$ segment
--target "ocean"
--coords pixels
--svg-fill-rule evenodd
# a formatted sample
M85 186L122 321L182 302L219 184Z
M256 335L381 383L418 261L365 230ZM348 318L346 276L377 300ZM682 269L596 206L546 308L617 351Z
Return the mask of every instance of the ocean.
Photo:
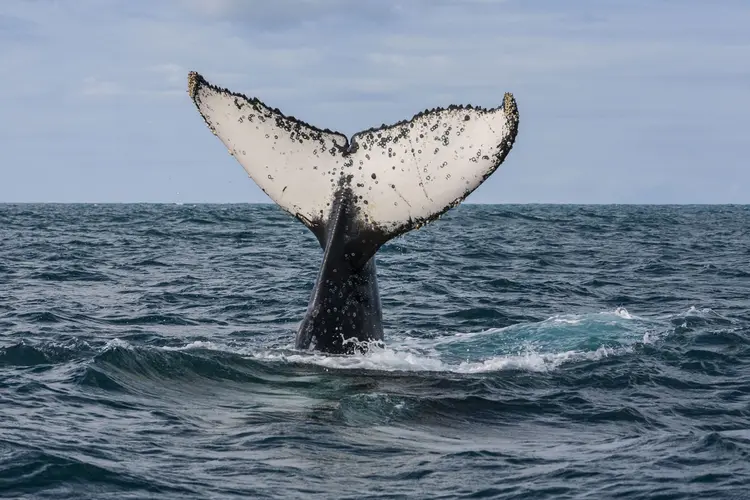
M126 205L0 204L0 497L23 499L226 499L255 498L750 499L750 206L653 206L462 205L434 223L390 242L376 254L387 344L365 354L334 356L294 350L294 337L307 305L323 252L309 230L273 205Z

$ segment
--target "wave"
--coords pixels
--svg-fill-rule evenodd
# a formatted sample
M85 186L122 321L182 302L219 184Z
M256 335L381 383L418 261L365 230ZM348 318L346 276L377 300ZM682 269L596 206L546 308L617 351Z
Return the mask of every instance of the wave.
M214 351L263 361L310 364L335 369L358 369L390 371L418 371L468 373L482 373L512 369L516 370L547 371L577 360L594 360L631 350L635 343L652 343L665 335L654 327L652 321L632 314L623 307L610 311L582 314L556 314L542 321L472 332L453 332L436 335L427 338L395 332L384 346L377 344L369 345L366 353L347 356L332 356L320 353L295 351L288 344L277 347L259 346L255 340L249 345L238 342L228 343L194 339L182 345L174 345L174 340L154 338L150 346L141 346L119 338L112 339L101 345L97 359L113 350L135 351L142 354L151 350L165 352ZM48 343L26 344L22 342L0 350L0 358L6 364L30 364L36 358L40 363L53 362L65 351L65 358L74 355L77 349L90 354L92 347L87 343ZM177 326L194 325L193 321L179 320L165 315L147 316L136 318L108 318L104 323L114 325L138 325L167 324ZM85 317L69 318L48 313L35 319L40 322L85 321ZM686 317L699 313L691 310Z
M96 484L101 485L99 493L111 489L128 489L131 493L138 492L145 494L163 494L169 492L185 493L190 492L154 477L140 477L127 470L114 456L104 459L83 459L59 453L44 451L4 440L0 444L0 490L16 492L20 497L24 491L38 491L39 488L65 485Z
M571 314L559 314L540 322L474 332L445 335L430 339L401 336L390 340L387 345L370 343L364 353L342 356L293 350L289 345L279 348L261 349L236 343L231 344L201 340L193 341L181 346L137 347L121 339L112 340L105 346L104 351L119 349L128 350L156 349L165 352L190 352L211 351L262 362L317 366L330 370L346 370L394 372L441 372L461 374L478 374L514 370L545 372L554 370L565 364L583 361L595 361L632 352L637 344L654 344L665 334L642 326L649 321L629 313L624 307L612 311L579 315Z
M287 342L277 345L259 345L256 336L250 343L245 339L213 341L205 339L185 341L157 336L149 337L149 345L143 345L136 337L110 339L97 347L82 341L28 344L22 342L0 349L0 366L34 366L73 362L79 364L72 381L78 384L118 392L157 391L171 380L213 383L217 381L231 381L246 384L263 384L271 381L290 382L303 371L308 373L363 372L445 374L482 376L501 372L551 373L570 367L574 372L579 367L630 356L658 355L661 343L679 328L663 328L670 323L633 314L623 307L612 310L581 314L557 314L540 321L472 332L453 332L430 336L394 334L386 345L372 343L364 353L342 356L296 350ZM718 372L713 365L725 364L735 358L711 354L709 340L702 340L702 344L683 351L682 361L696 364L680 368L692 373L703 368L707 375ZM715 318L717 314L707 309L690 308L673 318ZM719 345L732 341L741 333L725 332L710 339Z
M96 352L88 342L75 339L67 342L28 343L24 341L20 341L5 347L0 347L0 367L32 367L65 363L78 359L92 356Z
M331 356L320 354L290 354L270 352L249 354L253 359L310 364L330 369L345 370L359 370L393 372L444 372L462 374L471 374L488 373L509 370L524 370L538 372L544 372L552 370L567 362L586 360L596 360L612 355L616 355L618 351L604 347L592 352L569 351L558 353L540 353L531 351L525 354L493 357L482 361L467 361L456 364L446 362L436 357L385 347L373 346L366 353L347 356Z

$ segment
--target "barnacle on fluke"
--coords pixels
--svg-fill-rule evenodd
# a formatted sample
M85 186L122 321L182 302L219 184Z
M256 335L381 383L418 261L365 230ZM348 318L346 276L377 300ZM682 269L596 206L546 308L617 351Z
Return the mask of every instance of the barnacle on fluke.
M462 105L426 110L407 120L362 131L348 138L342 134L310 125L252 98L212 85L196 72L188 75L188 92L210 129L225 145L264 192L313 231L325 251L325 258L318 284L297 341L298 347L307 347L313 343L320 349L339 352L349 350L345 339L352 337L360 340L383 339L373 257L380 246L393 237L425 225L462 201L498 168L509 152L516 137L519 120L518 110L512 94L505 93L502 107L489 109ZM333 306L338 313L335 320L319 312L335 297L345 297L344 303ZM325 281L338 283L335 295ZM334 257L334 247L346 257ZM344 309L355 314L341 315Z

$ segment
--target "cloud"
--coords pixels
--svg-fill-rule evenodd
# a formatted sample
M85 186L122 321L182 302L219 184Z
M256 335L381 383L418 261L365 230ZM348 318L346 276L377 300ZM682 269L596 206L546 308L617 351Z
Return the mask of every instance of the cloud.
M162 63L150 67L149 70L157 75L159 79L164 81L166 84L174 86L182 86L185 80L185 76L188 72L187 68L175 63Z
M66 186L64 200L131 200L183 200L266 200L203 127L185 94L186 71L198 70L214 83L251 95L315 124L352 133L369 126L401 120L425 108L455 103L495 106L505 91L515 92L521 111L521 133L506 165L470 198L475 201L655 202L748 200L735 186L750 182L743 158L750 121L750 32L750 6L738 1L722 2L721 6L690 0L683 2L523 2L519 0L278 0L273 2L249 0L81 0L70 2L6 0L0 18L0 66L4 79L0 102L5 114L0 146L6 160L0 164L0 200L58 199L56 188ZM40 184L39 178L55 178L54 184Z
M115 82L100 80L94 77L86 77L83 81L80 90L81 95L86 96L117 96L125 93L126 91L125 87Z
M341 21L351 23L363 22L372 23L387 21L399 10L398 4L391 1L371 0L360 0L353 2L346 0L277 0L270 2L263 0L182 0L184 4L190 12L207 19L225 21L270 31L277 30L286 30L306 24L311 25L327 21Z

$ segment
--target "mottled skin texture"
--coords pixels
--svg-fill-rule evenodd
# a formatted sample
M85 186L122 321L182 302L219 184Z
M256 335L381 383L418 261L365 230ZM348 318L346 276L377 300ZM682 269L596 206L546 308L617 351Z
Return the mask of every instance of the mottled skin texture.
M355 216L355 207L351 200L351 190L341 189L337 194L328 225L314 230L325 252L315 287L312 294L306 314L297 334L296 345L298 349L313 349L336 354L350 353L367 349L368 342L383 341L382 314L376 276L375 253L385 240L383 236L360 227Z
M324 223L334 200L328 198L331 189L347 182L355 195L351 202L360 210L359 219L373 228L394 237L433 221L463 200L499 167L511 149L517 133L519 116L515 100L510 92L504 95L502 107L489 109L467 105L454 105L422 111L410 119L356 133L350 139L340 133L318 128L266 105L259 100L212 85L196 72L188 75L188 92L211 131L219 137L265 193L308 226ZM496 131L488 125L491 135L479 134L476 140L468 139L466 126L501 111L506 122ZM305 155L296 158L297 164L287 164L286 153L300 146L307 145ZM291 173L301 169L314 174L301 176L315 185L315 189L306 191L300 177ZM438 154L444 154L454 150L441 164L430 164ZM244 134L256 134L255 143L242 143ZM315 182L318 176L328 182ZM430 195L441 195L438 202ZM213 104L221 111L214 114ZM273 150L273 157L263 156Z

